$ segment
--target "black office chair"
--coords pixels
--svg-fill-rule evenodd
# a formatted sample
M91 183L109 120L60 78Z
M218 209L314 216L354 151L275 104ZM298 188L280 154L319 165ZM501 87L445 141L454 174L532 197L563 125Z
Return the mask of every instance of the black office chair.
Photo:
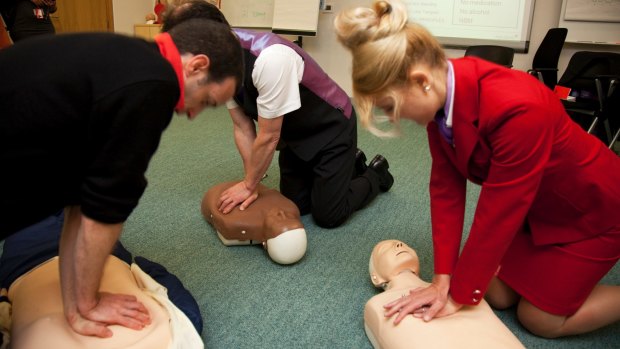
M557 82L558 62L568 31L566 28L550 28L537 50L533 59L532 68L528 72L536 77L551 89L554 89Z
M464 56L475 56L507 67L512 68L513 61L515 52L513 48L506 47L502 46L490 45L477 45L473 46L469 46L466 50Z
M574 54L571 58L565 72L559 80L557 85L571 88L570 96L574 98L574 101L562 101L569 115L586 130L599 138L612 149L620 134L620 53L580 51Z

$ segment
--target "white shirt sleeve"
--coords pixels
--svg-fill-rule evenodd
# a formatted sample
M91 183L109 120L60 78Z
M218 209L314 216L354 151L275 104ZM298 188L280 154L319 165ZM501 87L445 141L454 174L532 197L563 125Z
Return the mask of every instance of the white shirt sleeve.
M275 118L300 108L301 104L299 86L303 75L304 67L303 59L292 48L280 44L276 44L269 47L262 51L256 60L252 73L252 79L254 84L258 91L257 106L258 115L265 118Z
M234 99L231 99L227 101L226 104L227 109L234 109L239 107L239 106L235 101Z

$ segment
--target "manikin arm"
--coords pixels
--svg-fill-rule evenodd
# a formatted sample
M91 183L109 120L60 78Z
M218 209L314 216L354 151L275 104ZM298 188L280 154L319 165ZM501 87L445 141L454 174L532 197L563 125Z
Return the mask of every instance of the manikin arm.
M105 261L122 232L122 224L104 224L93 220L83 215L79 207L73 206L65 209L65 221L60 242L60 264L62 295L66 319L75 332L84 335L103 337L109 337L113 334L106 326L115 324L138 330L150 323L148 311L134 296L116 294L98 293Z
M231 113L235 126L235 140L244 162L245 172L245 179L222 193L218 204L219 210L225 214L229 213L235 206L241 204L240 209L243 210L253 202L255 201L258 196L256 189L262 177L267 170L271 162L279 140L283 117L282 116L271 119L262 118L259 115L258 122L259 133L253 138L253 141L249 148L249 140L253 135L249 123L254 131L253 122L237 109L232 109ZM250 148L249 155L247 149Z

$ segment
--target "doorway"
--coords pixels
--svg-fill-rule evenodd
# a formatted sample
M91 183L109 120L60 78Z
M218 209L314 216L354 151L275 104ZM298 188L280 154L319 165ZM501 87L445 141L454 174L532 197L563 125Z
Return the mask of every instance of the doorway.
M112 0L59 0L57 3L57 11L51 17L57 33L82 32L113 32L114 28Z

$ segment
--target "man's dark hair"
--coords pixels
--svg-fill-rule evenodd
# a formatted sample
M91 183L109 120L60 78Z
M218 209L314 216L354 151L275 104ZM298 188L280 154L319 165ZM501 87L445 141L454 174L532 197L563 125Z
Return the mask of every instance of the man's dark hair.
M222 12L214 5L203 0L190 0L176 6L170 6L164 14L163 17L163 23L161 31L165 33L180 23L193 18L209 19L229 26L229 24Z
M240 86L243 73L243 59L241 46L237 38L228 25L211 20L203 19L188 19L176 25L168 31L181 55L188 53L195 55L199 54L203 54L209 57L210 63L209 72L209 81L218 83L229 77L234 77L238 88Z

